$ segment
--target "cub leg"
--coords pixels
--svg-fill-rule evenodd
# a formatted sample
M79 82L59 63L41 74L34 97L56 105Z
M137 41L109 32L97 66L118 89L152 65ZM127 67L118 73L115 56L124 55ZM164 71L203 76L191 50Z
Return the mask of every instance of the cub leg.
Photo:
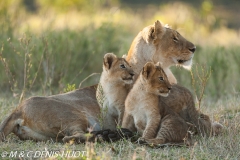
M135 128L133 116L125 112L123 118L122 124L122 128L124 128L128 129L133 132L136 131L136 128Z
M215 136L220 135L218 134L222 133L223 128L223 124L222 126L221 124L217 122L213 122L212 125L212 134Z
M154 145L155 147L155 145L164 144L166 143L166 139L164 138L158 138L160 137L156 138L150 139L139 138L139 140L138 140L140 144L142 144L146 143L150 145Z
M119 114L118 119L118 126L122 126L122 124L124 113L124 106L122 107L123 109L118 110L118 116Z
M106 114L108 115L104 115L103 124L102 130L103 128L104 130L107 129L113 130L116 129L116 126L118 122L116 121L119 120L114 118L116 117L114 117L109 113Z
M155 114L155 115L148 116L147 120L147 124L145 130L143 132L142 138L147 139L151 139L155 137L156 136L159 129L160 119L161 121L161 116L159 114Z
M156 145L169 143L174 144L182 144L191 145L192 143L191 137L189 133L188 132L190 126L181 118L179 117L175 117L178 115L168 115L162 119L161 123L160 128L156 137L157 138L144 139L142 140L149 144Z
M212 129L211 125L211 121L208 115L206 115L202 113L200 113L199 117L197 117L195 121L196 121L195 125L197 126L198 131L201 136L206 137L210 136L211 134Z

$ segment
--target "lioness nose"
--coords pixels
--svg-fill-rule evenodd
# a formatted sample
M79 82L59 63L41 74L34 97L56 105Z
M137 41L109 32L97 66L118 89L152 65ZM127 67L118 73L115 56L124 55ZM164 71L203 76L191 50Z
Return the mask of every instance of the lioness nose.
M193 54L195 52L196 48L196 46L192 47L194 48L189 48L189 49Z

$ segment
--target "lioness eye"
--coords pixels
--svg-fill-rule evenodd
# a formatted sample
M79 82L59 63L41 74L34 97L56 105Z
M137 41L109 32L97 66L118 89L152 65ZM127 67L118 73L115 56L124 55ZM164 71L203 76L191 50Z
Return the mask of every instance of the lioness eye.
M121 63L120 68L125 69L126 68L124 64L122 64Z
M164 81L164 78L163 77L159 77L160 82L161 81Z

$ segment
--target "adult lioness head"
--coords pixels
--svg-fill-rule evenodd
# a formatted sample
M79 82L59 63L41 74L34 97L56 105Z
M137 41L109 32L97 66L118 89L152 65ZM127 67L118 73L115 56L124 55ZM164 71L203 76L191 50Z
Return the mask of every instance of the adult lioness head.
M153 94L162 96L167 97L170 92L171 88L171 86L166 75L163 70L160 66L159 63L156 65L155 65L151 62L149 62L145 64L142 71L141 77L143 84L144 85L145 85L147 92L153 93Z
M194 44L193 44L187 40L176 31L168 27L163 26L158 20L154 24L146 27L141 31L139 33L135 38L130 48L126 59L133 68L135 72L139 74L144 64L150 61L155 62L153 63L161 62L163 68L167 75L169 79L170 83L177 83L175 78L169 69L170 66L175 65L179 65L189 69L191 68L192 60L196 48Z

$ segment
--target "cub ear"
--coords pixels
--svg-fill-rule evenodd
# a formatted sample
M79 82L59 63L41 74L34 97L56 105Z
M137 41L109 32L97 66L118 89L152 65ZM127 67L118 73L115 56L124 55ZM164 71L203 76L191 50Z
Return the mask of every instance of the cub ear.
M159 20L157 20L154 24L152 28L151 29L151 39L152 39L155 44L157 40L161 38L161 37L165 31L165 27L163 26Z
M103 64L107 71L108 70L111 68L111 67L114 61L117 57L117 56L112 53L107 53L106 55L105 53L103 60Z
M156 65L157 66L161 68L164 68L162 66L162 62L157 62Z
M145 78L147 79L151 76L152 76L155 70L155 66L154 63L150 62L148 62L144 65L142 73Z
M126 61L127 55L124 54L122 57L122 59L123 57Z

